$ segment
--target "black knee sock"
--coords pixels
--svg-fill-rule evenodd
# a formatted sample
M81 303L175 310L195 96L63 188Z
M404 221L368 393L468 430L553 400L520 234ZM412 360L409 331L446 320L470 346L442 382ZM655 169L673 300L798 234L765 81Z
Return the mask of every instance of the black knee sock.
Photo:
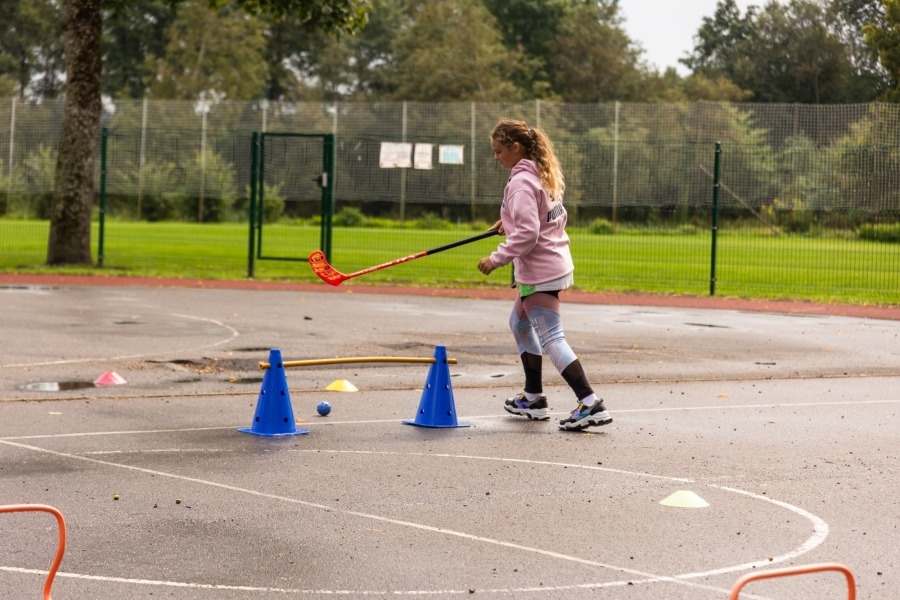
M520 356L523 365L525 376L525 384L524 388L526 392L538 394L542 393L542 356L523 352Z
M580 401L594 393L585 375L579 360L577 358L565 368L561 374L564 379L576 395Z

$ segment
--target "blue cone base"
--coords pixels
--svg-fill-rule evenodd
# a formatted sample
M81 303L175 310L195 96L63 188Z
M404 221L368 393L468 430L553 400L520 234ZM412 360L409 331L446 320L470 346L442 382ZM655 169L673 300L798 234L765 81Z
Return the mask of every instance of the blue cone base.
M297 429L293 431L280 433L266 433L255 431L251 428L239 428L237 431L244 433L260 436L281 436L298 435L307 434L311 432L309 430Z
M265 371L253 421L251 427L238 429L239 432L262 436L278 436L308 434L309 430L298 430L296 427L280 349L271 349L269 356L269 368Z
M407 419L401 421L405 424L422 427L435 428L450 428L469 427L470 425L465 423L445 424L441 424L421 423L414 420Z
M416 426L434 428L445 428L466 427L470 425L457 423L456 413L445 346L436 346L434 355L435 361L430 368L415 419L403 420L403 423Z

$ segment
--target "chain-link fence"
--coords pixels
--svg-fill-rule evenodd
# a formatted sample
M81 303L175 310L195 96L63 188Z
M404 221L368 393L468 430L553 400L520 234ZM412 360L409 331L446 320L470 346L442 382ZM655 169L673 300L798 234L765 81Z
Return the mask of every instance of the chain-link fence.
M127 251L161 259L167 247L208 235L224 258L216 276L242 276L246 259L246 234L253 131L335 135L335 254L361 237L358 226L402 228L407 233L381 238L368 256L386 260L428 247L432 230L450 226L476 228L495 220L506 174L494 161L487 134L500 117L519 118L545 130L554 142L566 175L566 197L581 284L590 289L648 289L678 293L705 293L711 278L709 236L712 213L714 143L722 142L719 210L718 293L742 295L812 295L900 302L900 105L880 104L824 106L714 103L570 105L537 101L517 104L453 103L322 104L146 101L118 101L105 107L102 124L108 132L106 195L107 264L130 265L114 248L117 228L132 242ZM0 221L4 269L43 262L62 102L29 103L0 98ZM317 245L316 219L320 211L318 183L298 166L320 158L321 150L287 139L272 141L265 154L266 221L291 230L281 232L299 255ZM417 226L421 242L409 230Z

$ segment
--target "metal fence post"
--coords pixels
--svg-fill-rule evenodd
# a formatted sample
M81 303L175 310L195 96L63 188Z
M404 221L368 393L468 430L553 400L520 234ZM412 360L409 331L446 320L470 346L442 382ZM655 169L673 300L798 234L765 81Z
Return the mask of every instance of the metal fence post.
M97 265L102 268L104 261L105 224L106 202L107 170L108 132L108 128L103 127L101 137L101 154L100 177L99 202L99 225Z
M249 279L254 277L255 220L255 209L257 186L258 156L259 138L259 133L253 131L251 145L251 160L250 187L248 215L249 226L248 245L248 270L247 275Z
M470 220L475 220L476 214L476 201L477 179L476 156L476 103L471 101L470 106L470 160L471 164L470 171Z
M255 222L256 240L256 257L262 257L263 229L265 210L266 157L266 139L270 134L263 132L258 136L257 173L256 202L255 208L256 212Z
M18 98L14 96L11 101L10 132L9 158L8 163L8 183L6 209L6 214L10 214L10 207L13 188L13 183L14 177L13 168L15 156L14 152L15 146L16 104Z
M618 182L618 161L619 139L619 130L620 102L616 101L614 107L614 129L613 150L612 201L612 224L617 226Z
M713 182L713 199L712 220L711 235L712 237L711 248L710 296L715 296L716 277L717 242L718 224L718 211L720 168L721 142L716 142L715 147L714 169Z
M409 169L403 167L400 171L400 187L399 210L399 219L401 223L405 223L406 201L407 174ZM407 143L407 124L408 104L403 100L401 109L402 113L401 120L401 143Z
M320 237L321 249L329 261L332 256L332 245L334 202L335 154L335 134L323 135L323 160L322 189L321 201L322 205L322 219Z

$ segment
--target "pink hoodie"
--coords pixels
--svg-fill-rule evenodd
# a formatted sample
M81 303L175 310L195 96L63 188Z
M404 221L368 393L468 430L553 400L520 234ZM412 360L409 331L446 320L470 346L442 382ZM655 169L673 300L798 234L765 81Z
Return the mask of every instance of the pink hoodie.
M567 214L561 202L549 199L541 184L537 166L532 160L523 159L513 166L505 189L500 214L506 238L490 256L492 263L498 267L514 262L516 282L535 285L565 276L575 269L569 249L569 239L565 231Z

